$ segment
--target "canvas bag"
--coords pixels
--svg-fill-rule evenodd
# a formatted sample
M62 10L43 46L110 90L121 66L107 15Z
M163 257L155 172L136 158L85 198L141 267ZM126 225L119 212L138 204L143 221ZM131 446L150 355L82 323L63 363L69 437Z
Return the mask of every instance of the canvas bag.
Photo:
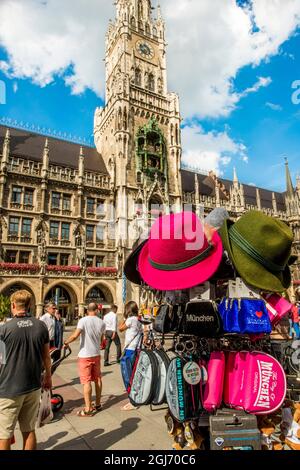
M51 391L49 390L42 390L41 395L40 404L38 413L37 424L36 423L37 428L40 428L47 424L51 422L53 418L53 414L51 400Z
M183 370L185 365L188 361L180 357L176 357L171 360L168 370L166 385L166 397L170 412L175 420L183 423L184 421L193 419L198 417L203 409L201 398L201 392L202 382L198 385L191 385L184 381Z
M225 372L225 354L221 351L216 352L212 352L209 359L207 368L208 376L208 380L205 386L204 390L203 405L204 409L210 413L214 412L220 407L222 403L223 391Z
M130 383L130 387L128 388L129 398L130 402L135 406L149 405L152 401L156 391L156 385L159 374L159 364L156 355L152 351L142 350L139 355L133 371Z
M260 352L244 352L230 352L227 360L225 372L225 382L223 399L225 404L230 407L236 409L242 409L248 413L258 415L271 414L281 407L285 399L286 393L286 377L283 369L279 362L273 357L268 354Z
M186 306L179 332L183 334L192 335L194 336L211 338L216 337L222 332L221 320L216 305L212 300L197 300L189 302Z
M224 298L218 306L218 310L222 320L224 331L228 333L245 334L271 334L272 328L270 320L264 300L249 298L234 299Z

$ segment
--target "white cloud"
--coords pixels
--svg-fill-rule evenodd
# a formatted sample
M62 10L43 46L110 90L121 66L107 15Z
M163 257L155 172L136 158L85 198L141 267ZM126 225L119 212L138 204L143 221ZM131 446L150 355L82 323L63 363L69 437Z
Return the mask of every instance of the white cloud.
M161 0L167 28L169 84L171 89L180 93L183 116L216 117L227 116L246 94L258 91L261 86L268 86L262 77L256 85L238 93L234 88L233 82L239 70L248 65L257 65L262 61L279 52L280 47L293 33L300 21L300 0L252 0L252 10L239 8L234 0L173 0L170 9L170 0ZM104 40L109 18L115 17L112 0L34 0L0 0L0 42L7 50L9 57L9 64L5 63L0 64L1 69L12 77L29 78L41 87L51 83L56 76L63 76L67 85L71 87L72 93L80 93L88 88L103 96L104 92ZM253 33L253 23L257 28Z
M15 82L13 84L13 92L16 93L17 93L18 89L18 84L19 83Z
M88 6L86 0L49 0L45 1L35 0L0 0L0 44L6 48L9 56L9 63L0 63L1 69L11 77L30 78L34 83L43 87L51 83L58 76L64 76L66 84L70 86L73 93L80 93L88 88L103 96L104 90L104 41L109 18L113 12L113 4L108 0L88 0Z
M179 92L181 99L183 115L196 115L201 118L228 116L243 96L243 92L238 93L234 88L233 81L240 69L248 65L255 66L279 52L281 46L295 31L300 22L300 0L252 0L252 10L239 8L234 0L172 0L172 8L167 8L169 2L165 0L164 5L168 28L169 58L169 79L171 88ZM256 28L252 29L255 22Z
M246 154L247 149L244 144L236 142L231 138L226 130L223 132L212 132L205 133L203 128L195 123L183 128L182 133L183 148L186 149L183 154L183 164L199 170L210 171L212 170L220 175L223 173L223 167L231 163L233 158L237 159L238 158L244 161L248 158Z
M272 103L273 102L266 102L266 106L275 111L282 111L283 109L281 105Z
M251 87L247 88L239 95L241 99L242 98L245 97L250 94L252 93L256 93L259 89L263 87L264 88L268 86L272 83L272 81L271 77L258 77L258 81Z

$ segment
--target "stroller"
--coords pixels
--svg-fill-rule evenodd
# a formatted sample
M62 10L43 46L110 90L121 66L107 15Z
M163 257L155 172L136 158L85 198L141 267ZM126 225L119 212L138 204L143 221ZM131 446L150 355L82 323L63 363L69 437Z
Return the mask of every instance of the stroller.
M51 373L52 377L53 375L61 363L71 355L72 351L69 347L68 348L64 348L60 350L56 348L52 348L50 351L50 355L52 363L51 369ZM58 394L53 394L51 390L51 399L52 409L53 413L57 412L61 410L64 404L64 400L62 396Z

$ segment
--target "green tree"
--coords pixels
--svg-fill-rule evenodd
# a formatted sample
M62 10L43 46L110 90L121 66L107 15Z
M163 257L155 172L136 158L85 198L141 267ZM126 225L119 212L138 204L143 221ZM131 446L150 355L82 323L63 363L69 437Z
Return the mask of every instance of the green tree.
M1 321L10 314L10 301L9 297L7 297L1 294L0 297L0 321Z

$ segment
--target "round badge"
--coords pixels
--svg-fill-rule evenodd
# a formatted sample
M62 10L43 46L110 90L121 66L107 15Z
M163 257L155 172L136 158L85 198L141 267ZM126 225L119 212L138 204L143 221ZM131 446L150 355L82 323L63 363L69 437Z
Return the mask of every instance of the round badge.
M203 384L206 384L208 381L208 372L205 366L201 366L201 370L202 380Z
M187 383L191 385L195 385L199 384L202 378L202 375L201 370L197 363L191 361L186 364L183 369L183 375L184 379Z

